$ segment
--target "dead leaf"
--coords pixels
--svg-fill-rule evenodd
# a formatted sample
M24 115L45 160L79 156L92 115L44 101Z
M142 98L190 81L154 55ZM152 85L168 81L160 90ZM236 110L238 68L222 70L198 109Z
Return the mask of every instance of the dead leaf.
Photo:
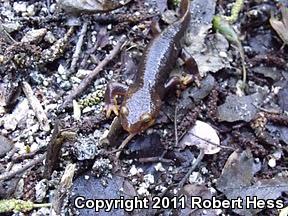
M79 177L73 182L72 191L73 195L72 200L76 199L77 196L83 196L92 199L120 199L120 196L122 196L126 199L131 199L131 195L135 195L136 193L135 188L134 190L133 185L122 177L118 176L112 176L106 179L102 178L100 179L95 177L88 173ZM126 215L124 209L118 208L112 208L110 212L107 212L103 209L99 209L99 212L95 212L95 208L92 209L85 208L81 209L77 209L80 215L86 216L91 215L101 215L105 216L114 215L118 215L122 216ZM70 202L73 203L75 202Z
M183 195L187 197L186 206L184 209L181 209L180 215L198 216L203 215L212 216L216 216L216 210L214 209L191 209L191 198L194 197L201 197L202 200L206 199L210 199L212 198L212 194L210 190L204 185L188 184L190 185L185 185L181 191L180 190L180 195Z
M226 99L225 103L222 105L218 107L218 117L220 121L225 121L229 122L242 121L248 122L252 120L255 116L256 115L258 110L256 106L254 105L256 105L263 101L263 95L260 93L256 93L254 94L241 97L240 97L236 95L229 95Z
M187 146L192 146L194 145L201 149L203 149L205 154L215 154L217 153L222 149L219 147L220 143L220 139L215 129L213 128L208 124L204 122L198 120L195 124L187 133L180 142L180 146L184 148Z
M239 196L243 201L243 209L231 209L236 213L240 215L250 216L255 215L264 209L258 209L250 206L250 208L246 208L246 203L247 199L252 200L254 196L259 200L266 200L270 199L274 200L280 197L283 192L288 191L287 177L275 177L271 179L264 179L258 180L254 178L255 173L260 170L260 165L255 163L250 151L247 150L243 152L236 151L231 154L226 163L223 170L221 175L217 183L217 189L223 192L228 200L237 199ZM252 182L256 182L253 185Z
M252 156L251 152L248 150L241 152L239 150L235 150L229 157L222 171L222 173L217 183L217 188L224 193L225 193L227 188L232 188L236 186L234 185L240 186L244 186L251 185L251 182L253 177L255 173L259 169L254 169L252 168L257 166L254 163L254 159Z
M275 31L276 31L278 35L282 40L284 43L284 45L287 45L288 43L288 8L286 8L283 6L282 5L281 11L282 15L282 19L281 21L276 18L273 16L269 19L271 25Z

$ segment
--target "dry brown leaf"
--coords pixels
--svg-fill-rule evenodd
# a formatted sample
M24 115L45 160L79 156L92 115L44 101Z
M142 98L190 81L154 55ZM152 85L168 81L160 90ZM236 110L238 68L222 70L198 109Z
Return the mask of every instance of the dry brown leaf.
M281 21L276 18L273 16L269 19L271 25L273 28L277 33L284 43L284 45L287 45L288 43L288 8L285 8L284 5L281 9L282 16L282 20Z

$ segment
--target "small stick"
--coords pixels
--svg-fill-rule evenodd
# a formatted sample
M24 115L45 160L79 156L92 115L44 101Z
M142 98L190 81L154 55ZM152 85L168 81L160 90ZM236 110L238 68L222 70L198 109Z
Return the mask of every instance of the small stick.
M36 165L44 160L46 156L46 154L44 154L42 155L37 158L30 161L25 164L20 168L19 169L4 173L0 175L0 181L10 179L16 175L17 175Z
M179 182L178 187L180 189L182 188L186 181L192 173L196 168L202 159L203 159L204 155L204 150L202 149L200 149L200 152L197 158L194 163L193 163L191 167L182 180Z
M48 120L48 119L44 110L38 99L34 96L33 91L31 87L26 81L22 82L22 88L24 93L28 100L30 105L34 111L37 118L39 122L41 130L48 131L50 130L50 126Z
M80 56L82 46L83 44L85 34L86 35L88 24L89 23L85 22L82 27L81 31L80 32L79 39L78 39L74 53L72 57L72 60L70 68L70 73L73 73L75 70L76 65L78 60Z
M116 157L117 158L119 158L122 151L125 147L132 139L136 134L131 134L127 137L126 138L122 143L117 150Z
M174 163L174 161L169 159L165 159L161 157L151 157L147 158L138 158L138 161L141 163L148 163L155 162L170 163Z
M178 107L176 103L175 109L174 122L174 126L175 140L175 145L177 148L179 141L178 135L177 124L177 117Z
M126 36L124 35L123 35L115 46L113 50L102 60L92 72L85 77L77 87L73 89L71 93L67 96L66 97L61 107L61 108L65 108L67 107L69 103L71 103L73 99L84 91L87 87L95 78L102 69L117 55L123 45L126 40Z
M223 149L227 149L235 151L236 149L232 147L226 146L225 146L211 142L210 140L207 140L194 134L190 132L186 132L189 134L197 138L210 144L218 147Z
M50 215L54 216L59 215L61 215L61 208L64 202L68 195L68 193L71 187L73 182L73 178L75 173L76 168L76 164L68 164L61 179L60 183L56 191L52 201L52 207L51 205Z
M8 43L12 44L17 43L17 41L13 39L13 38L6 30L3 25L1 21L0 22L0 34L1 38L2 38Z

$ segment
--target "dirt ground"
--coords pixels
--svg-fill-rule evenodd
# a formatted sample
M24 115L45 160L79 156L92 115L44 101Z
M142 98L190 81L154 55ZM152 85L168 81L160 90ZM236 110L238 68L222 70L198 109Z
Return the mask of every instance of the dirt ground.
M190 1L189 13L191 18L185 34L181 40L181 47L188 56L192 56L197 65L178 58L169 76L184 78L190 70L193 82L185 86L179 85L161 98L161 109L153 125L133 135L124 130L122 118L112 113L109 117L105 113L105 93L108 83L119 82L128 86L136 82L141 60L147 53L147 45L161 34L156 32L170 27L180 19L179 0L128 0L124 1L70 0L0 0L0 215L185 215L288 215L288 39L288 2L284 0L272 1L210 0L206 1L196 0ZM134 101L132 113L144 110L146 105L143 101L153 102L144 93L142 101ZM125 94L113 100L121 106Z

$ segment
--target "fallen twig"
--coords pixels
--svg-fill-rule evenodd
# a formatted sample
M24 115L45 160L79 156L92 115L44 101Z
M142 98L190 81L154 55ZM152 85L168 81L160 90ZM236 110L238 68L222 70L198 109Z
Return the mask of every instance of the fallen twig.
M50 213L51 216L61 215L61 210L63 203L65 199L68 195L68 193L72 185L72 182L74 175L76 167L76 164L68 164L62 177L60 183L56 192L54 196L52 201L52 205Z
M23 91L26 96L28 100L30 105L34 111L37 118L39 122L41 130L48 131L50 130L50 126L46 114L41 105L39 101L34 95L31 87L26 81L22 82L22 87Z
M178 133L177 124L177 118L178 108L177 103L175 107L174 120L174 126L175 140L175 145L177 148L179 141Z
M126 40L126 36L124 35L123 35L115 46L113 50L103 59L91 73L87 75L77 87L73 89L71 93L67 96L66 97L61 107L62 109L68 107L68 104L70 104L74 98L83 92L87 87L95 78L102 69L115 57L120 50Z
M200 152L197 158L194 163L193 163L191 167L184 177L179 183L178 185L178 189L181 189L182 188L189 177L196 168L203 158L204 156L204 150L202 149L200 149Z
M25 164L20 168L19 169L4 173L0 175L0 181L9 179L19 174L36 165L44 160L46 156L46 154L44 154L30 161Z
M132 139L136 134L129 134L129 135L121 144L117 150L116 157L117 158L119 158L122 151L125 147Z
M3 25L1 21L0 22L0 34L1 38L2 38L8 43L12 44L17 43L17 41L13 39L13 38L6 30Z
M76 65L79 58L81 52L81 48L83 44L84 38L85 34L86 35L88 24L89 23L85 22L82 27L76 46L74 53L72 57L72 60L70 68L70 73L73 73L75 70Z
M57 165L59 164L61 147L62 147L65 141L74 139L76 135L76 133L72 131L68 130L64 130L59 128L59 123L57 120L55 123L53 132L52 137L48 145L47 150L46 158L44 168L44 177L48 179Z

